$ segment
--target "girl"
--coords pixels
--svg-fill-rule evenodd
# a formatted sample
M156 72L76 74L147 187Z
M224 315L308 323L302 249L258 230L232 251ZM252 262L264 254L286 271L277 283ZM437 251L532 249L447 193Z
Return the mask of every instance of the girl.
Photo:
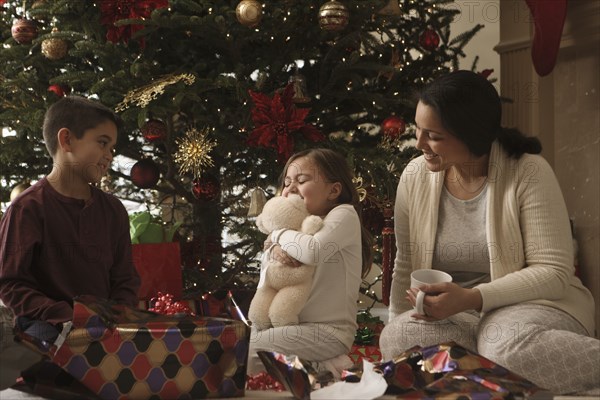
M314 236L290 230L281 230L273 232L264 244L271 258L284 263L297 266L301 264L316 265L310 296L299 316L299 325L279 326L259 331L254 328L250 343L248 374L252 375L264 369L256 353L260 350L277 352L288 355L295 355L304 360L316 362L317 369L329 369L337 379L342 370L352 365L351 359L347 355L354 340L356 329L357 303L361 278L367 274L371 265L372 239L367 230L361 224L358 194L352 180L353 175L346 161L340 154L328 149L311 149L297 153L290 158L284 168L281 181L282 197L294 194L302 197L309 212L322 217L324 225ZM285 249L290 249L290 254L286 253Z

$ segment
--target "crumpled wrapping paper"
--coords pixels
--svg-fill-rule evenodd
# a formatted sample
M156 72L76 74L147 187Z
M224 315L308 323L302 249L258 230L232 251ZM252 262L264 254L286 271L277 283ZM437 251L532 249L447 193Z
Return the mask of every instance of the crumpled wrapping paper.
M300 359L294 356L288 356L275 352L258 351L258 354L269 374L279 381L287 390L291 392L295 399L304 400L334 399L341 400L375 399L385 393L387 385L382 375L375 370L370 362L363 360L363 372L359 382L341 381L335 382L331 371L320 372L315 369L314 363Z
M310 362L303 361L297 357L284 355L274 352L258 352L268 372L291 392L296 400L333 398L340 399L375 399L384 393L393 394L402 399L533 399L552 398L551 394L521 376L514 373L484 357L472 352L453 342L449 342L427 347L413 347L392 360L373 364L363 359L363 366L357 365L341 374L343 381L334 383L332 374L325 372L317 373Z
M514 373L484 357L472 352L453 342L449 342L422 348L417 346L406 351L391 361L377 364L374 368L383 374L389 386L387 393L400 394L398 398L423 399L456 399L460 398L481 399L528 398L550 398L549 393L521 376Z

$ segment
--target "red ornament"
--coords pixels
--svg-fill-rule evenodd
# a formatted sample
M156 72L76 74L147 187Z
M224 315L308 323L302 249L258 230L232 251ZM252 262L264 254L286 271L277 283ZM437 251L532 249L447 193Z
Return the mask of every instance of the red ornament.
M252 110L252 118L256 127L250 134L247 141L251 145L276 149L280 162L288 159L294 151L294 140L293 133L298 132L305 138L314 142L321 141L325 139L322 133L314 126L304 121L311 108L296 108L293 102L294 90L292 82L285 87L281 94L276 92L272 99L264 94L249 90L250 95L254 102L255 106Z
M390 116L383 121L381 125L381 129L384 135L390 138L390 139L394 139L400 136L404 132L406 128L406 124L404 120L397 116Z
M193 180L192 185L192 192L195 198L202 201L214 201L219 197L220 193L220 184L218 180L213 175L205 174L200 177Z
M29 20L24 18L14 19L11 31L12 36L17 43L22 44L28 44L32 42L32 40L36 38L38 34L37 29L37 25L35 21Z
M150 188L155 186L158 181L160 176L160 172L158 167L155 162L150 159L142 159L134 164L130 172L130 176L133 183L138 187L144 189Z
M49 91L54 93L59 97L63 97L67 94L71 92L69 87L56 84L53 84L48 87L47 91Z
M434 29L428 28L420 35L419 42L421 46L425 49L429 51L435 50L438 46L440 42L440 37Z
M125 19L145 19L150 17L152 11L156 9L168 7L168 0L100 0L101 19L100 20L101 24L108 27L106 38L113 43L117 43L122 40L127 43L134 33L142 29L143 25L128 24L119 26L115 26L115 22Z
M162 121L158 120L150 120L142 127L141 131L144 137L147 141L152 142L165 139L167 135L167 126Z

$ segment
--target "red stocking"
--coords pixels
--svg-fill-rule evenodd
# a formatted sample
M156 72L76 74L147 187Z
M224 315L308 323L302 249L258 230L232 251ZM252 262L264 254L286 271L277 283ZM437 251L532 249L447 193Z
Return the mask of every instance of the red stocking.
M532 47L532 58L535 70L541 76L548 75L553 69L556 62L558 52L567 8L567 0L525 0L533 17L535 28Z

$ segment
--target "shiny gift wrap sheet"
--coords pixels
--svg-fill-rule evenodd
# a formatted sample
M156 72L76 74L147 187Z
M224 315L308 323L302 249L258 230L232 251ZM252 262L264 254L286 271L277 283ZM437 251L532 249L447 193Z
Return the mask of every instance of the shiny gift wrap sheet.
M538 387L531 382L482 356L472 352L452 342L422 348L418 346L408 350L391 361L377 364L374 368L383 374L388 384L388 393L399 394L398 398L411 399L482 399L551 398L548 392Z

